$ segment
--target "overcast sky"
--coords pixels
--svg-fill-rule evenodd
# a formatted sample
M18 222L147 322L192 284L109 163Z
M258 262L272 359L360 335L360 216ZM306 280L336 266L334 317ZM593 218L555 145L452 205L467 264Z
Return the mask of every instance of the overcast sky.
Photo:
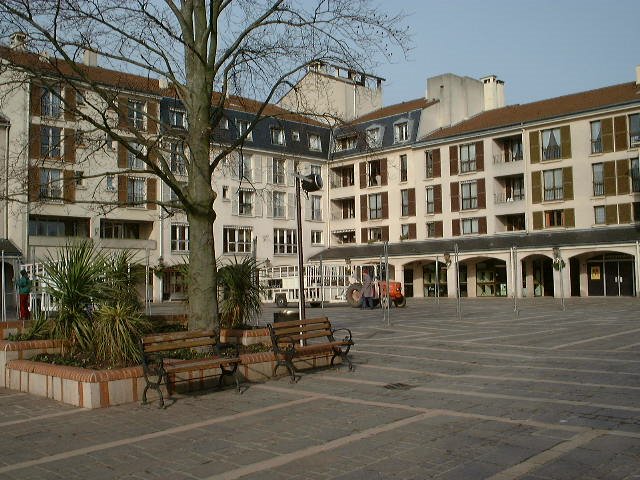
M384 103L388 105L424 96L427 77L447 73L476 78L493 74L505 82L506 104L524 103L635 80L635 66L640 64L640 0L398 0L393 2L383 0L379 3L394 12L401 9L410 14L407 20L413 37L412 47L407 60L395 58L392 64L384 64L374 73L385 78Z

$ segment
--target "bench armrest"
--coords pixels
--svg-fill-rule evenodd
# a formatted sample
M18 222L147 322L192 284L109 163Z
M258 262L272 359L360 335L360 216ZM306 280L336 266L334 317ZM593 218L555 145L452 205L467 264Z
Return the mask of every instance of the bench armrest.
M332 334L336 335L335 334L336 332L345 331L347 335L344 336L343 341L349 342L352 343L352 333L350 329L346 328L338 328L336 329L331 329Z

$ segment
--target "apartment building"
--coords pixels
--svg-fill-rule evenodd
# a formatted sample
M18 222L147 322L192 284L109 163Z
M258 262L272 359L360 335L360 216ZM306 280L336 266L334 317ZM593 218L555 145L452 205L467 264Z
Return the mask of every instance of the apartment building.
M504 106L504 84L494 76L476 80L449 74L428 79L426 97L373 111L342 127L336 136L335 151L329 163L330 248L322 252L323 261L340 260L359 264L379 261L383 251L381 242L389 241L390 276L403 282L407 296L486 296L613 296L638 294L640 197L638 148L640 144L640 72L633 82L522 105Z
M189 123L184 110L169 86L160 81L101 68L95 55L86 54L83 63L68 63L34 54L18 44L0 48L1 70L0 130L6 134L3 138L3 196L11 198L2 203L3 243L14 254L18 252L23 263L39 262L76 238L89 238L105 249L126 249L134 253L136 262L149 267L149 296L155 301L183 298L183 284L179 269L189 251L189 224L173 192L147 169L143 159L164 163L176 179L187 181L186 158L180 136ZM329 147L329 131L324 125L270 104L265 111L267 118L257 124L238 153L228 158L216 173L213 184L217 193L215 239L217 256L250 255L273 265L295 263L297 255L294 172L324 174ZM260 105L254 100L230 97L223 121L215 127L211 143L213 151L246 131ZM311 254L319 252L326 244L323 191L301 199L304 215L305 251ZM114 127L117 134L128 140L128 147L105 134L95 126L106 119ZM4 264L8 284L12 283L17 268L9 261Z

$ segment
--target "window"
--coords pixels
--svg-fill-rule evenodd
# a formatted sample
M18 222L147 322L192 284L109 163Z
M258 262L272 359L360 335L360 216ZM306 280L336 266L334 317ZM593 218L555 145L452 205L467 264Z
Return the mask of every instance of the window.
M285 143L284 130L280 128L271 128L271 144L276 145L284 145Z
M131 204L140 205L145 202L145 180L142 178L127 178L127 203Z
M400 181L402 182L406 182L408 177L408 172L407 155L400 155Z
M275 218L285 218L286 214L286 205L285 200L286 196L285 192L274 191L272 194L272 209L273 207L272 216Z
M274 229L274 254L297 254L297 234L295 229Z
M382 239L382 229L377 227L373 228L369 228L368 230L368 234L367 238L369 242L381 241Z
M322 172L322 169L321 165L312 165L314 164L310 165L310 172L312 175L316 175L321 176Z
M218 124L218 127L223 130L228 130L229 128L229 122L228 118L224 117L222 118L221 118Z
M405 189L401 190L401 216L409 216L410 214L410 207L409 190Z
M468 219L461 219L462 234L477 234L479 231L479 223L477 218L472 218Z
M76 187L78 187L83 188L85 185L84 172L82 171L76 171L75 174L75 183Z
M286 185L286 179L285 160L280 158L274 158L273 161L272 167L273 183L279 185Z
M379 160L374 160L367 163L368 186L382 186L381 165Z
M101 219L100 224L100 238L105 239L140 239L140 224L136 222L121 222Z
M551 211L545 211L545 227L558 227L564 225L564 210L553 210Z
M601 225L606 223L606 217L605 206L595 206L594 209L594 221L596 225Z
M629 123L630 145L632 147L636 147L640 145L640 114L629 115Z
M601 121L594 121L590 123L591 130L591 153L593 154L602 153L603 151L602 141L601 134Z
M107 191L114 192L116 191L115 178L113 175L109 175L105 177L105 188Z
M137 129L144 129L144 114L145 106L144 102L136 100L128 99L128 120L129 126L133 127Z
M473 181L471 182L464 182L460 184L461 190L462 206L462 210L470 209L474 209L478 208L477 181Z
M180 109L170 108L169 111L169 118L171 127L176 128L186 128L186 112Z
M85 144L85 132L81 130L76 130L75 135L75 141L76 145L80 146Z
M248 132L250 123L247 121L238 119L236 122L237 127L239 136L241 137L246 134L246 140L252 141L252 132Z
M41 116L56 118L60 117L62 109L61 106L61 91L60 87L49 86L49 87L42 87L41 106Z
M60 237L89 237L89 219L66 217L61 218L48 216L35 216L29 216L29 235L39 236Z
M186 164L184 154L183 145L179 142L170 142L170 168L172 173L180 175L186 175Z
M603 163L592 164L593 180L593 196L600 196L604 195L604 178Z
M560 128L542 130L542 160L548 160L559 159L562 157L561 140L561 132Z
M408 122L403 122L394 125L394 143L403 142L409 140L408 127Z
M247 190L239 190L238 195L238 215L251 216L253 213L253 191Z
M543 172L544 186L544 201L563 200L563 178L562 169L555 169L551 170L547 170Z
M172 252L189 252L189 226L186 224L171 224L171 248Z
M228 201L230 200L229 195L229 187L227 186L222 186L222 199L226 201Z
M298 142L300 141L300 134L298 130L294 130L290 133L292 133L292 140Z
M320 135L314 134L309 134L309 146L310 150L315 151L322 151L321 139Z
M410 225L408 224L402 224L401 227L401 239L409 239L410 233Z
M312 230L311 233L311 241L312 245L321 245L323 244L322 235L323 232L318 230Z
M251 253L252 249L252 229L248 227L223 227L223 253Z
M130 143L131 150L127 149L127 168L135 170L142 170L146 167L143 161L140 157L140 155L144 155L144 147L137 143Z
M640 162L638 158L636 158L631 160L631 169L632 191L636 193L640 192Z
M435 213L435 188L433 187L427 187L426 190L426 213L431 214Z
M53 199L58 200L62 198L62 170L44 168L40 170L40 197L43 199Z
M322 215L321 204L322 196L312 195L309 197L310 201L310 209L311 207L310 216L310 220L318 221L322 221Z
M462 173L476 171L476 146L475 142L470 144L462 145L460 147L460 172Z
M436 236L436 222L427 222L426 225L426 237L429 238L435 238Z
M352 244L356 243L356 236L354 230L340 230L338 231L333 231L331 232L333 236L338 244Z
M251 159L252 159L251 155L246 155L241 152L238 161L238 167L237 178L240 180L245 179L252 180L252 174L251 163L252 165Z
M366 130L366 134L367 146L372 147L379 146L381 143L380 128L371 128Z
M425 154L425 178L434 178L434 165L433 152L431 151L426 151Z
M336 140L336 150L338 151L355 149L357 146L357 136L356 135L340 138Z
M41 126L41 157L46 158L61 158L61 128L55 127Z
M369 219L379 219L383 217L382 198L382 194L373 194L368 196Z

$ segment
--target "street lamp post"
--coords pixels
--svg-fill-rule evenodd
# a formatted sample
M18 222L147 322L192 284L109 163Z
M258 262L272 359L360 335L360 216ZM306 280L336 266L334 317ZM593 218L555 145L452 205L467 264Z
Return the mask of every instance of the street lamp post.
M565 303L563 281L563 270L565 263L561 255L560 248L554 246L553 250L553 254L554 258L553 262L555 269L559 272L560 280L560 290L561 302L562 310L565 310Z

